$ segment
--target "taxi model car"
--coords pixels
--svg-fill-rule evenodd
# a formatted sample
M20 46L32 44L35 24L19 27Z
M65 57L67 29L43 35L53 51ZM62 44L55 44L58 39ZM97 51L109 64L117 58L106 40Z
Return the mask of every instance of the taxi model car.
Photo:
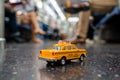
M76 45L74 44L72 44L66 41L62 41L58 43L53 45L51 48L43 50L40 50L39 59L42 59L47 61L48 63L52 62L61 61L59 62L63 65L65 65L67 60L79 59L80 61L84 61L84 59L86 56L86 49L78 49Z

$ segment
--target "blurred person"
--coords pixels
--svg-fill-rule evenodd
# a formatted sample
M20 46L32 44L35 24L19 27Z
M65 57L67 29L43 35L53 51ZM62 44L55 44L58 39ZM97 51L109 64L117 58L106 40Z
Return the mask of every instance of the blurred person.
M35 9L34 4L31 0L24 0L22 1L23 5L22 6L18 6L17 9L17 15L21 15L21 23L24 24L29 24L31 26L32 34L32 41L36 43L43 43L43 41L37 37L37 34L45 35L46 34L39 26L39 25L38 21L37 16L34 9Z
M4 2L5 12L5 33L8 34L4 37L6 37L6 41L10 42L8 41L14 41L19 43L26 42L25 39L22 38L20 34L20 32L18 28L19 24L18 26L16 19L16 15L15 11L16 11L14 7L15 6L12 6L9 2L9 0L5 0ZM7 21L6 19L7 17Z
M110 13L115 6L117 6L118 2L118 0L86 0L88 1L84 1L84 2L73 5L72 4L72 8L73 10L70 11L74 12L74 7L76 10L77 11L81 11L79 14L79 19L80 19L78 23L78 26L76 34L76 37L73 41L72 39L72 43L85 43L85 39L86 41L89 25L88 27L89 23L89 20L90 22L89 18L91 15L91 13L96 13L103 14Z

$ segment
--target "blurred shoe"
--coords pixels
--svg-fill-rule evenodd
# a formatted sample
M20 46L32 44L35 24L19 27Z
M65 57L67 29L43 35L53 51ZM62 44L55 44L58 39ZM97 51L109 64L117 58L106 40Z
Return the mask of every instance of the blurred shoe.
M86 43L89 44L94 44L94 40L88 39L86 39Z
M13 37L8 37L6 38L6 42L11 43L11 42L14 43L14 42L17 43L23 43L27 42L25 39L20 36L13 36L15 37L11 36Z
M41 29L37 29L33 31L35 32L33 33L38 34L45 35L47 33Z
M74 39L70 42L73 44L78 44L76 43L84 44L86 39L84 38L78 37Z
M14 42L19 43L25 43L27 41L25 39L20 36L15 36L11 38L11 40L12 38Z
M33 38L32 41L33 43L37 43L42 44L44 43L43 40L40 39L36 37L37 38Z

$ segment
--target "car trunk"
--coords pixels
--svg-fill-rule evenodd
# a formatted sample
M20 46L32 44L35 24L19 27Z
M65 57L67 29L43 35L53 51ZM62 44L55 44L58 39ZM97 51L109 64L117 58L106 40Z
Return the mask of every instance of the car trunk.
M41 50L40 52L40 56L39 54L40 58L52 58L54 55L54 51L52 50Z

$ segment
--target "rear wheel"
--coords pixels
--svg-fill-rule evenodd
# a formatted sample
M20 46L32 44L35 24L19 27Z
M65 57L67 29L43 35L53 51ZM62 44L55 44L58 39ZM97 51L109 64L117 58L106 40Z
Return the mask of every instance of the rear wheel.
M71 60L68 60L65 62L70 63L71 63Z
M66 58L64 56L60 61L61 64L64 65L66 64Z

